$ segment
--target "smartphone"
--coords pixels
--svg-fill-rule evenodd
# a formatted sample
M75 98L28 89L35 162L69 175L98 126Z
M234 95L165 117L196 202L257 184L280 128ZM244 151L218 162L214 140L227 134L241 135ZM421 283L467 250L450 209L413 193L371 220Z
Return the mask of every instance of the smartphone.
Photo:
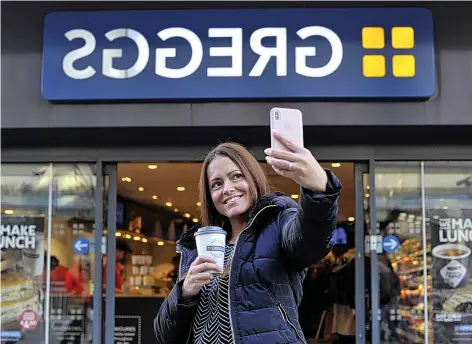
M270 112L271 146L274 149L287 151L288 149L274 137L273 130L277 131L280 134L291 141L300 146L304 146L303 133L303 124L302 113L299 109L276 108L272 108Z

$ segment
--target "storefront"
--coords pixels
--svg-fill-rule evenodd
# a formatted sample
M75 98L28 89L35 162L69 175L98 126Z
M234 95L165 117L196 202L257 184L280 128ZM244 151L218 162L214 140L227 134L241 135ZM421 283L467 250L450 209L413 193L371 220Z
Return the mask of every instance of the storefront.
M375 3L348 9L336 4L313 3L309 9L268 9L259 9L208 11L201 7L186 13L180 3L167 13L161 4L101 3L30 3L27 10L14 3L2 4L2 324L1 341L9 343L79 343L107 344L152 342L152 319L163 298L120 297L115 278L115 260L122 251L115 245L121 235L140 236L139 243L156 242L165 251L175 240L166 228L161 234L141 233L121 221L120 183L127 175L119 168L125 163L196 163L214 143L229 139L246 144L263 162L263 150L269 143L269 111L273 106L296 107L304 113L305 144L321 162L352 163L353 222L356 228L356 343L384 343L395 336L380 336L394 323L399 343L463 343L471 341L472 219L472 80L471 5L467 3L423 3L423 9ZM380 310L381 293L373 293L365 303L364 289L371 284L378 291L378 260L386 253L402 283L398 304ZM61 291L50 272L62 263L67 265L69 278L90 281L80 286L80 298ZM132 248L139 251L129 269L138 271L151 260L143 247ZM364 254L371 258L371 273L365 273ZM379 310L380 317L370 317L370 309Z

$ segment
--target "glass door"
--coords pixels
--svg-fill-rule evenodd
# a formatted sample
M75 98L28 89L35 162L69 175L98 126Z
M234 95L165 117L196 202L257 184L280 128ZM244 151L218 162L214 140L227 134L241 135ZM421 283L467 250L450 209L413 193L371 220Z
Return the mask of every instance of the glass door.
M396 218L392 217L395 211L387 211L379 205L385 201L384 188L381 181L383 176L376 168L372 159L368 166L360 165L356 168L356 268L356 321L357 343L418 343L408 338L400 339L400 318L401 310L400 303L401 285L400 278L394 267L397 263L401 246L398 234L398 225ZM391 196L395 191L388 189L387 194ZM409 229L410 234L415 236L415 229Z
M103 315L102 313L94 319L103 319L96 322L102 325L104 330L100 337L95 338L102 338L101 344L114 344L115 340L115 295L117 267L116 256L116 227L117 205L117 164L103 164L103 197L102 201L103 207L102 221L103 225L103 231L101 235L97 240L100 239L102 248L102 258L95 261L96 266L102 271L101 279L96 281L97 288L95 296L99 299L102 306Z
M428 323L425 319L425 310L428 306L428 296L430 292L428 277L430 242L426 240L422 177L421 162L375 162L375 166L371 165L370 187L373 192L370 194L371 220L375 226L371 226L372 232L376 237L377 246L375 251L371 251L372 273L372 309L377 311L376 316L372 317L372 342L381 344L394 343L428 343Z
M369 177L369 167L368 163L355 163L355 248L356 252L355 273L355 301L356 343L361 344L370 343L371 324L370 309L370 287L371 283L370 262L367 255L370 247L369 237L370 233L370 207L369 198L370 194Z
M90 288L93 295L92 309L89 316L93 321L91 340L82 343L103 344L110 344L114 343L113 331L114 331L114 291L115 271L114 264L111 264L115 259L115 250L116 214L116 165L112 164L105 164L98 162L96 166L95 209L95 214L94 235L90 242L90 250L93 257L92 263L94 274L94 279L90 281ZM110 264L113 268L109 268Z

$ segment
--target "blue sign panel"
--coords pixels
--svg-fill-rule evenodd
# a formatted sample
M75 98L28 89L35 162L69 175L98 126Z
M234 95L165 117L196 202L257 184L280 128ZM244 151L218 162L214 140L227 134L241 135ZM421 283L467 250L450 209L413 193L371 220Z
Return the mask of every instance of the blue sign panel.
M383 244L383 250L388 253L393 253L399 249L400 247L400 242L397 236L393 235L389 235L385 237L384 236L382 246Z
M76 253L81 255L86 254L89 252L90 248L90 243L86 238L80 237L76 239L75 239L73 243L73 248Z
M42 79L42 95L50 101L118 100L183 100L280 99L381 98L429 98L435 93L435 77L433 19L430 10L418 8L363 8L339 9L271 9L136 11L62 12L47 14L44 25Z
M10 340L14 341L15 342L20 339L22 338L22 332L18 330L3 330L1 331L0 332L0 342L7 342Z

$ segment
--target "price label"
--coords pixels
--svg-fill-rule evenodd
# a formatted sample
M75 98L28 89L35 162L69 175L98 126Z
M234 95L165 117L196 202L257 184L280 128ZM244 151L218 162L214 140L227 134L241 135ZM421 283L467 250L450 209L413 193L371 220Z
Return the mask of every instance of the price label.
M22 312L19 318L21 328L25 331L32 331L36 329L40 320L39 316L35 311L31 310L24 310L26 311Z

